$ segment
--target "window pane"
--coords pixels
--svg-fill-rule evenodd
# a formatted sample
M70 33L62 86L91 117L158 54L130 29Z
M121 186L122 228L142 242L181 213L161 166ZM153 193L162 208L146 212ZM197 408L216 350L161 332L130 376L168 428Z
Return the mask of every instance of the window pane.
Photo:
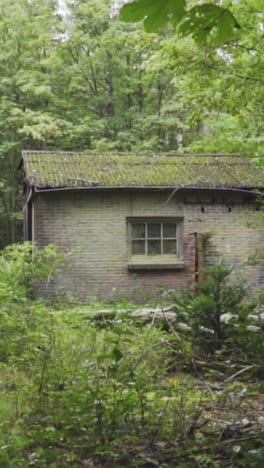
M147 232L148 238L160 238L161 236L161 224L159 223L148 223L147 226Z
M137 241L139 240L134 241L136 240L132 241L132 255L145 255L145 242L144 240L140 241L142 240Z
M161 255L161 240L148 240L148 255Z
M132 238L145 238L145 223L134 223L130 226L132 226Z
M174 223L164 223L163 226L163 237L165 238L169 237L173 238L176 238L176 224Z
M176 245L176 240L164 240L163 243L163 254L175 254L175 256L177 252Z

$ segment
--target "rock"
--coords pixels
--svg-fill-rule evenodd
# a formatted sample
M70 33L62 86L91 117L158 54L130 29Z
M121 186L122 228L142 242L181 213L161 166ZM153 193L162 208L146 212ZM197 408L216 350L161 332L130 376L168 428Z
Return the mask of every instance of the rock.
M242 419L241 424L243 428L250 427L252 425L250 421L249 421L246 417Z
M155 319L153 320L158 319L167 320L172 322L176 321L177 315L173 310L174 306L169 306L171 307L159 308L160 307L154 308L144 308L135 310L131 315L132 317L136 318Z
M116 315L116 311L112 309L101 309L96 311L93 317L95 320L99 320L110 319L115 318Z
M133 309L118 309L115 311L119 314L123 314L127 313L132 312Z
M264 320L264 307L262 304L261 306L258 306L254 309L253 314L248 315L250 316L248 317L253 318L253 315L255 320L256 316L258 321L263 322Z
M248 325L247 327L246 325L246 330L249 331L255 332L259 332L261 329L260 327L253 325Z
M201 332L208 334L214 334L214 330L208 328L203 326L200 326L199 329Z
M260 317L258 316L260 315L250 314L249 313L248 318L249 318L256 322L258 321Z
M183 322L178 322L177 325L177 327L175 327L181 331L190 331L191 329L191 327L185 323Z
M233 320L238 318L238 315L230 313L225 313L220 316L220 321L225 323L229 323L230 320Z

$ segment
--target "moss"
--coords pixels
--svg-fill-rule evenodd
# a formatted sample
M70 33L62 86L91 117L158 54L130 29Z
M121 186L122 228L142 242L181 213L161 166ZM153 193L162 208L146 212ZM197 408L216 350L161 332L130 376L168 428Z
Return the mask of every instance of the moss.
M106 187L192 187L215 188L263 188L263 174L240 155L192 154L170 154L166 153L156 154L110 153L103 154L99 153L29 152L23 152L23 158L26 176L26 180L32 185L40 188L57 187L89 187L93 186Z

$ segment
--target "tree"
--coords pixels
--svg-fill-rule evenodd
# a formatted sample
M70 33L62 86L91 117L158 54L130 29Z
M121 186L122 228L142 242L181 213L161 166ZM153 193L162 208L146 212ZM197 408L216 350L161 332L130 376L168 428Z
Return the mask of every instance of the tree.
M243 28L237 31L235 37L220 48L212 44L210 34L205 47L198 47L190 36L175 39L175 30L170 26L155 33L147 33L142 24L123 23L118 17L110 18L110 0L68 2L67 15L57 11L54 0L11 1L3 0L0 7L0 95L0 137L1 198L0 209L0 246L22 238L21 220L22 216L21 175L17 170L21 149L59 150L138 151L144 150L159 151L240 151L253 158L258 163L263 165L263 51L262 6L255 0L234 3L232 10ZM183 149L179 146L177 138L178 133L183 133Z
M8 242L13 242L21 236L21 209L20 188L18 184L18 170L19 156L21 148L31 148L33 142L41 148L42 142L51 138L55 122L48 111L52 93L49 80L48 58L51 53L52 43L51 39L54 34L54 27L53 6L52 2L21 2L2 0L0 8L0 45L1 49L0 60L0 91L1 95L0 112L1 116L0 127L1 202L0 209L0 221L1 225L0 244L4 245Z

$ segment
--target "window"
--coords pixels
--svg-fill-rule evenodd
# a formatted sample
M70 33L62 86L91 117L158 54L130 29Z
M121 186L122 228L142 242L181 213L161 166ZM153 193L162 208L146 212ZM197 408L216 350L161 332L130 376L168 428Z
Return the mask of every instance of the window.
M143 264L142 268L147 265L158 265L162 266L166 263L172 266L179 265L179 261L181 256L181 231L182 221L179 219L165 219L167 220L153 219L146 220L140 219L136 219L134 220L129 220L128 229L129 227L129 238L130 264L136 265Z

